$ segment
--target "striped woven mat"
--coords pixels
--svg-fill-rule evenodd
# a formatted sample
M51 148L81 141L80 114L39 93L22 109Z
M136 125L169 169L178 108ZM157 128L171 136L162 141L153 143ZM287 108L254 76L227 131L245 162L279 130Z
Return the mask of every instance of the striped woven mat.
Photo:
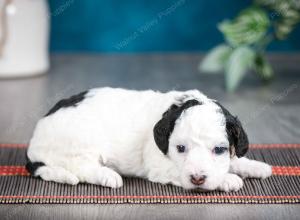
M24 167L25 161L26 144L0 144L0 203L103 203L101 204L113 203L201 203L300 203L300 144L252 144L247 155L250 158L267 162L273 166L273 175L265 180L255 179L246 179L244 186L240 191L227 193L223 192L204 192L186 191L179 187L168 185L155 184L145 180L134 178L125 178L123 187L118 189L114 189L88 184L81 184L73 186L51 182L47 182L37 178L30 177Z

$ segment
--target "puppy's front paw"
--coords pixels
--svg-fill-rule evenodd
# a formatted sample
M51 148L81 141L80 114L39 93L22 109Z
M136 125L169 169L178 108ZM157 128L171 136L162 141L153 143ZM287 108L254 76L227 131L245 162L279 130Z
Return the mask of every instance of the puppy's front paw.
M123 186L123 182L122 178L118 173L111 169L106 167L102 167L101 170L102 171L98 173L98 178L97 176L98 181L97 181L99 185L100 185L113 188L118 188Z
M243 177L256 178L262 178L264 179L272 175L272 167L269 165L265 163L257 161L251 161L254 162L253 166L252 166L250 171L249 169L249 172L244 174Z
M243 180L238 176L237 175L228 173L227 175L226 173L222 182L218 188L219 190L228 192L231 191L237 191L242 188L243 184Z
M254 160L250 160L246 158L235 158L237 159L233 159L231 162L230 172L238 175L242 177L243 178L266 178L272 175L272 167L266 163Z
M258 161L250 160L248 165L246 167L242 167L236 173L240 175L243 178L266 178L272 175L272 167L269 165L263 162Z

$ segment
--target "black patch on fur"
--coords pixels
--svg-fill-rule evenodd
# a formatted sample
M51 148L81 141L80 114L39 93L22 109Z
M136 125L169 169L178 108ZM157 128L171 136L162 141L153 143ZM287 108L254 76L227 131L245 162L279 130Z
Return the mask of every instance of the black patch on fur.
M165 112L164 112L161 120L157 122L153 129L154 139L157 145L161 151L165 154L167 154L168 150L169 142L169 138L174 128L176 120L179 118L183 111L187 109L196 105L201 105L202 103L194 99L193 100L189 100L184 103L180 106L174 105L174 104Z
M28 161L25 167L26 167L26 169L30 174L34 176L34 175L36 171L39 167L45 166L46 165L42 162L32 162L28 160Z
M221 109L226 119L226 130L230 146L234 146L235 150L235 153L237 157L241 157L245 155L248 151L249 143L247 135L243 128L241 123L238 118L234 116L223 106L219 103L215 102Z
M85 95L86 95L88 91L85 91L78 94L74 95L69 98L60 100L60 101L56 103L54 107L45 115L45 117L50 115L54 113L58 110L62 108L73 107L77 106L83 99L84 101Z

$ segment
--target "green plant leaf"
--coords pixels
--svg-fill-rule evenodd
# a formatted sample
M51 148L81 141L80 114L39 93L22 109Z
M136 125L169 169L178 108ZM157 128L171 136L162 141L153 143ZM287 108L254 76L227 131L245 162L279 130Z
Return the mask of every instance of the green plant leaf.
M274 28L275 35L278 40L283 40L288 37L288 36L295 28L300 21L300 5L299 0L255 0L255 3L268 9L273 13L271 13L272 17L272 21Z
M221 45L220 45L211 50L207 56L203 59L199 66L199 70L206 73L217 73L223 71L225 68L225 64L227 61L232 51L232 48L227 45L223 44Z
M252 67L254 63L255 53L251 48L245 46L241 46L241 47L236 48L232 53L227 63L225 71L225 77L226 89L231 92L235 90L244 76L247 70L248 70Z
M249 45L257 42L265 36L270 26L270 21L265 10L257 7L249 7L241 12L234 20L230 21L231 20L226 20L219 24L218 28L224 35L228 43L234 47L245 45Z
M255 68L256 73L265 81L269 81L273 76L273 70L270 64L266 59L263 54L257 54L255 58L254 66Z

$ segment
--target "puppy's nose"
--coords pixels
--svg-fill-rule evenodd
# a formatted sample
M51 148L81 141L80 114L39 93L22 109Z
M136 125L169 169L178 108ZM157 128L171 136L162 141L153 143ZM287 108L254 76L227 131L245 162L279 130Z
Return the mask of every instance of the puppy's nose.
M204 175L191 175L191 182L195 185L200 185L204 183L206 178L206 176Z

